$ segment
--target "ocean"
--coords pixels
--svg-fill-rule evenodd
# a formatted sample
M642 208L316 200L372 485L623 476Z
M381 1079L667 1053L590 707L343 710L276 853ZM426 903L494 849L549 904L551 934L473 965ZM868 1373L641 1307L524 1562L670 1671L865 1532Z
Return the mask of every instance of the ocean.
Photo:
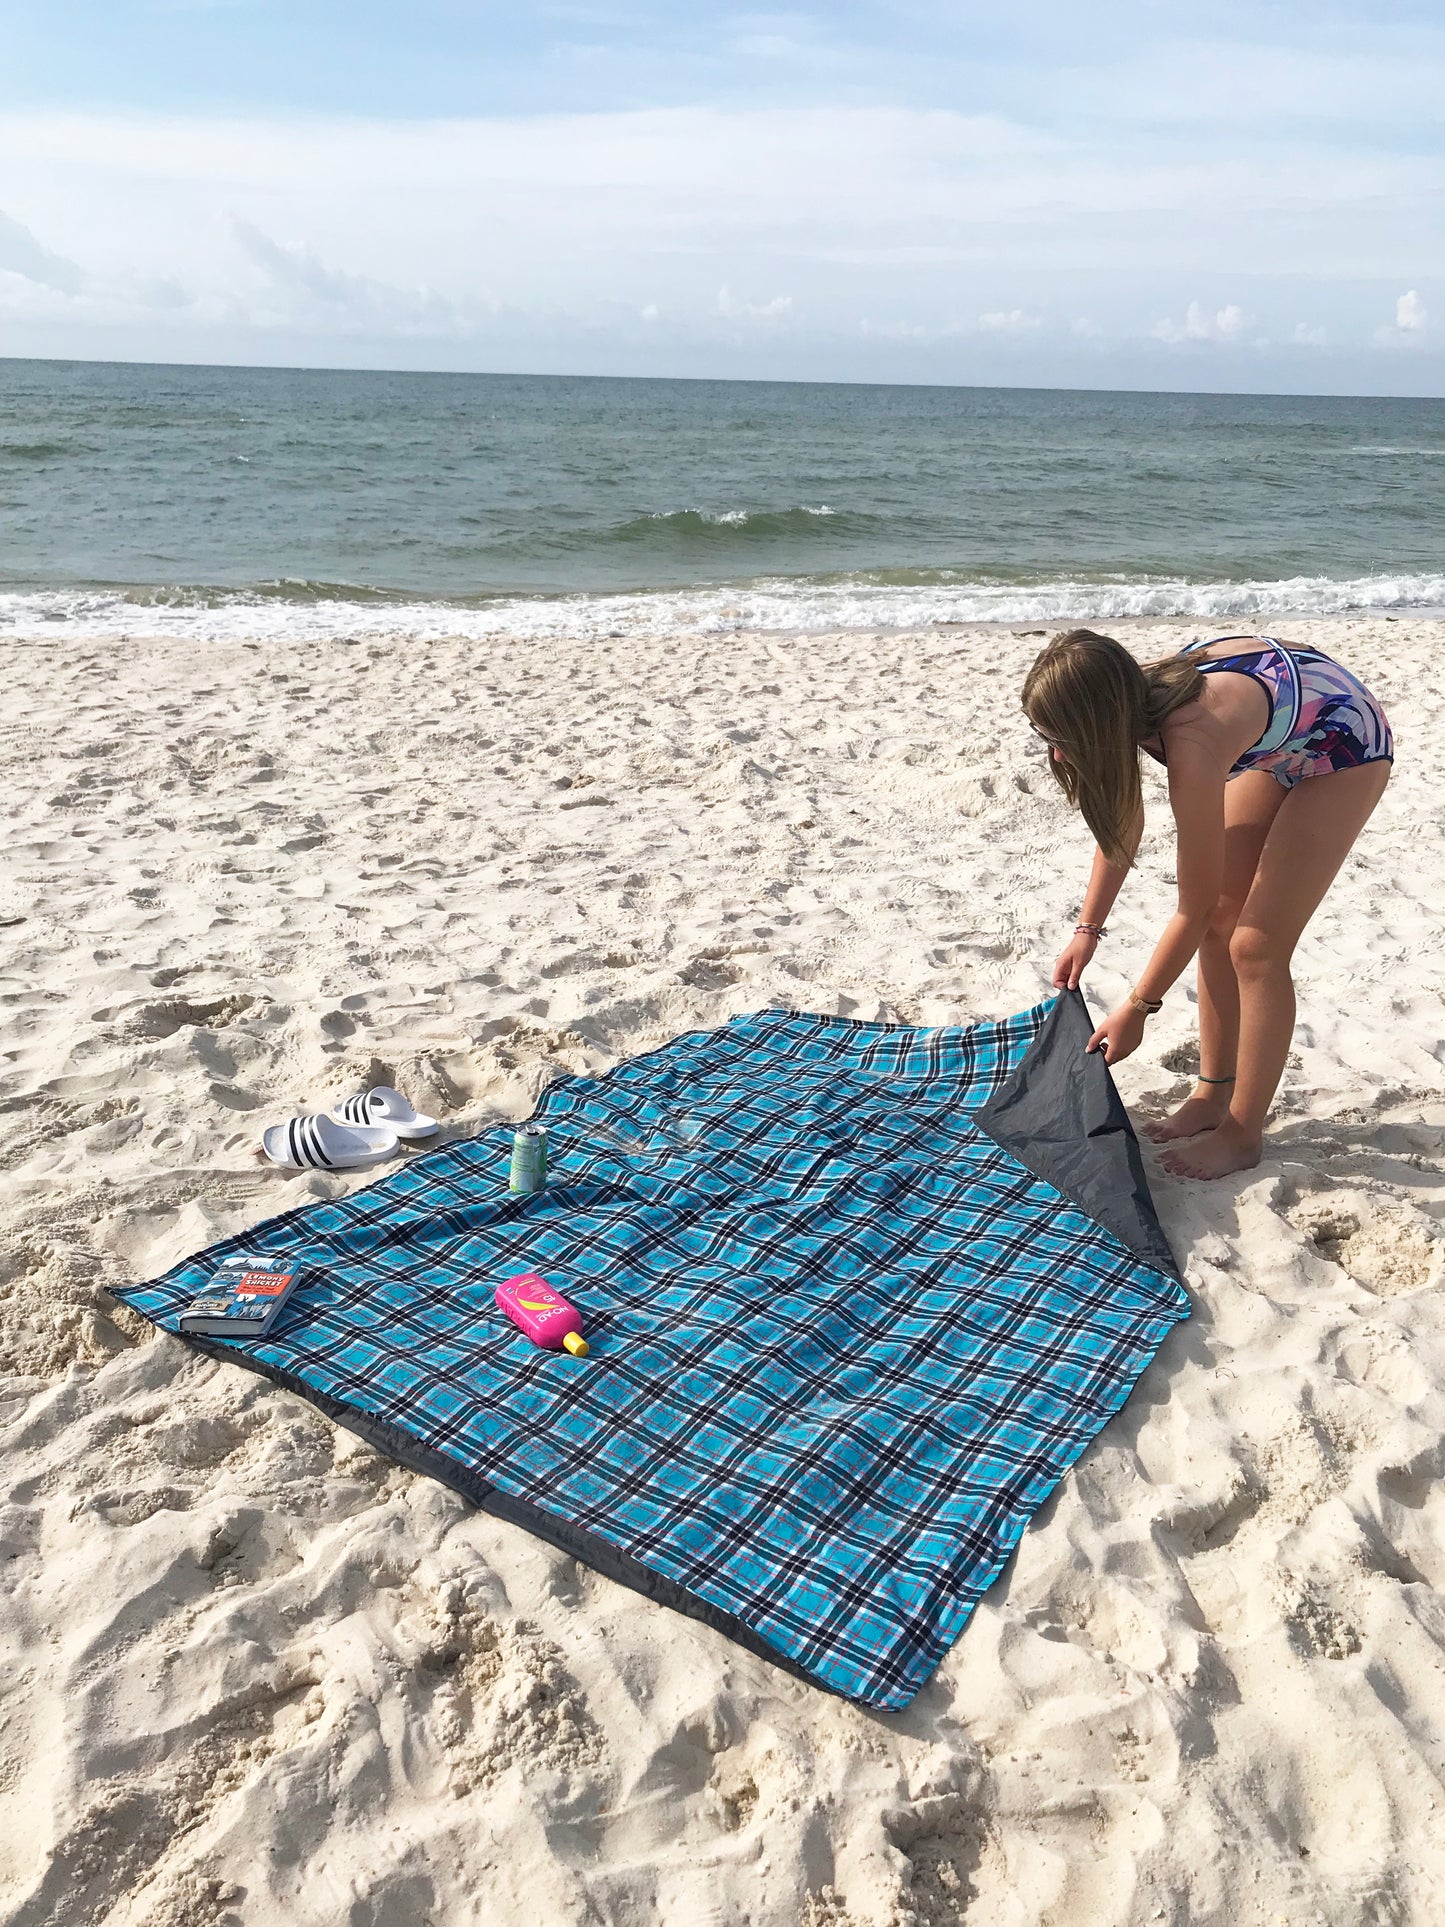
M234 636L595 633L912 627L975 620L1059 622L1139 615L1227 618L1445 606L1445 401L1240 396L246 369L0 360L0 633L184 631L200 639Z

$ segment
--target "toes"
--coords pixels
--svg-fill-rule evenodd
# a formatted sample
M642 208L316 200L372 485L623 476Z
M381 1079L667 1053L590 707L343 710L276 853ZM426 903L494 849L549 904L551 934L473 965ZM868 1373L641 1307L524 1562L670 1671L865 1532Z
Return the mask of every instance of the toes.
M1164 1143L1193 1139L1216 1128L1219 1122L1218 1115L1197 1108L1197 1101L1192 1100L1173 1113L1147 1122L1144 1127L1145 1135L1154 1143Z
M1249 1168L1258 1162L1259 1152L1237 1144L1232 1139L1219 1137L1212 1132L1204 1140L1196 1140L1186 1149L1175 1150L1160 1159L1161 1166L1175 1176L1206 1180L1215 1180Z

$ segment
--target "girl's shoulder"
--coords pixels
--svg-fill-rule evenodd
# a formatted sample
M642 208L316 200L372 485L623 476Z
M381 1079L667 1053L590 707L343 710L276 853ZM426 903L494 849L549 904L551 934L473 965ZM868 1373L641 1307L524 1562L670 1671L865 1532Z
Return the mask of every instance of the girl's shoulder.
M1236 674L1213 674L1203 677L1197 698L1165 717L1160 730L1166 761L1177 766L1181 749L1193 752L1188 760L1228 770L1260 737L1267 728L1272 710L1270 698L1258 680L1246 673Z
M1217 637L1187 645L1179 654L1197 661L1213 662L1234 657L1245 657L1272 653L1277 650L1291 652L1296 646L1281 638L1250 632Z

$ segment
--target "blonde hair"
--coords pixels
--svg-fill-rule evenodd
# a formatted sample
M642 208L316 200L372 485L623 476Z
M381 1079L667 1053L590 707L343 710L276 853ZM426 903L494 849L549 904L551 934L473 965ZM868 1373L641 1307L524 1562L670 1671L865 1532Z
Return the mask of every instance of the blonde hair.
M1198 698L1204 683L1195 662L1181 654L1142 667L1116 640L1083 628L1057 635L1038 655L1026 678L1021 699L1025 714L1038 732L1062 751L1064 761L1050 757L1050 768L1072 805L1078 807L1108 862L1128 869L1133 861L1126 839L1142 804L1138 747L1170 714Z

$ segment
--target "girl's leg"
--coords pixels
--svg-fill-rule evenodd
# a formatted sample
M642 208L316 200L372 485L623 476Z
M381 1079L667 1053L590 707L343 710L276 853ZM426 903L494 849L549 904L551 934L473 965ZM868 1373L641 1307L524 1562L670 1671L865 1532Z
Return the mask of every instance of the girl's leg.
M1295 1004L1290 962L1296 942L1386 787L1391 765L1382 761L1305 780L1286 794L1265 841L1253 882L1230 943L1230 956L1239 988L1239 1054L1237 1080L1227 1114L1215 1128L1167 1153L1162 1162L1178 1176L1217 1177L1258 1163L1265 1118L1283 1070L1294 1025Z
M1234 778L1226 785L1224 871L1220 898L1210 926L1200 946L1197 965L1201 1076L1218 1078L1236 1073L1239 1029L1239 995L1229 945L1252 884L1266 839L1288 792L1272 776L1255 770ZM1158 1142L1191 1137L1216 1126L1228 1111L1234 1086L1201 1083L1177 1110L1145 1127L1149 1137Z

